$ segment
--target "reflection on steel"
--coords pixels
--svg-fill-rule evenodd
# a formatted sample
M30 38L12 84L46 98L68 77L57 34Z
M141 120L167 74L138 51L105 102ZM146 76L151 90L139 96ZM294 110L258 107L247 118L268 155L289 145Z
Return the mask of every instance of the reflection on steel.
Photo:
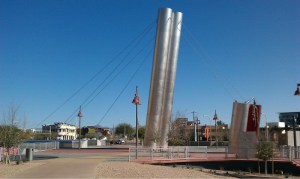
M255 150L250 151L246 151L242 149L248 148L247 149L253 148L254 149L256 148L258 134L257 131L259 128L259 123L261 107L260 105L234 102L233 105L232 118L230 130L231 130L229 152L237 154L237 156L241 158L250 157L255 157L256 152ZM253 112L257 113L257 115L253 115Z
M160 126L161 135L160 146L163 147L167 147L168 145L167 141L168 139L168 135L170 122L172 113L173 101L174 90L176 75L177 63L179 47L182 21L182 13L178 12L174 12L176 13L173 13L172 30L170 47L166 76L164 93L163 104L162 113L160 121L161 125Z
M155 47L151 81L150 92L149 96L147 118L145 136L145 146L155 147L157 143L161 146L161 141L166 141L166 137L165 133L168 134L168 123L170 119L172 109L173 93L175 78L178 52L182 13L173 13L170 8L163 8L159 10L158 16L158 20ZM162 135L162 131L164 131L163 137ZM172 22L177 22L173 24ZM162 126L160 129L160 125Z

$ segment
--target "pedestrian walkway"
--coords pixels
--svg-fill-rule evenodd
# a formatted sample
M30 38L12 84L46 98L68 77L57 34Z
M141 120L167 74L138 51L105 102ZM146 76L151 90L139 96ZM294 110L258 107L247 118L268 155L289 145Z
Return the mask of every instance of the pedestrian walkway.
M34 167L22 172L18 173L14 175L7 178L95 178L97 165L101 162L101 159L97 158L58 158L56 159L52 159L44 161L32 161L35 162L40 162L44 163L44 164Z
M34 159L32 162L42 163L41 165L34 167L30 168L25 171L19 172L6 178L95 178L97 172L97 168L98 164L102 162L111 161L128 162L128 154L127 150L117 150L113 149L103 150L96 149L98 150L89 149L83 150L71 149L69 150L54 150L39 152L34 153Z

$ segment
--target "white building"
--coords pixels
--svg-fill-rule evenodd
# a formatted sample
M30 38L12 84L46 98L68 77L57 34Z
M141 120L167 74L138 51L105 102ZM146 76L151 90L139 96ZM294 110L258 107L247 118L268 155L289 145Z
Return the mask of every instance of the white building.
M54 123L54 125L46 125L42 126L43 130L43 132L47 132L47 131L51 133L55 133L55 136L56 140L75 140L77 137L77 133L76 131L77 127L73 125L65 123Z

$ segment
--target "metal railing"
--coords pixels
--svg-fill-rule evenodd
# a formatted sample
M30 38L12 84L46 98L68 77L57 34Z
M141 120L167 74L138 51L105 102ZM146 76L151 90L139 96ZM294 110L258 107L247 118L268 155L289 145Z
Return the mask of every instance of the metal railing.
M25 150L26 148L30 148L34 150L32 151L41 151L55 149L59 149L59 142L55 141L51 141L49 142L41 142L27 143L23 143L21 144L17 147L13 147L8 150L8 152L6 148L0 147L0 161L3 161L5 157L9 155L12 160L16 160L18 155L20 160L21 159L21 155L25 155Z
M179 146L173 147L171 146L167 148L157 148L137 147L139 148L131 147L129 149L129 161L133 160L137 160L137 159L146 161L163 160L171 160L180 159L184 160L193 159L207 159L211 158L216 159L231 159L235 158L242 159L252 159L257 158L257 149L248 147L229 147L225 146L216 148L217 147L197 146ZM296 147L290 146L281 146L278 148L274 148L274 155L273 159L284 160L300 160L300 146Z
M24 154L26 148L31 148L35 150L33 151L41 151L55 149L59 149L59 142L55 141L50 141L52 142L41 142L27 143L23 143L20 145L19 146L19 152L20 154Z
M138 148L132 147L129 148L129 161L137 159L148 160L152 160L150 161L157 160L166 160L183 159L200 158L207 159L207 146L176 146L172 147L173 146L166 148L150 148L142 147Z
M283 158L291 160L295 160L300 159L300 146L295 147L293 146L280 146L279 150L277 150L275 158Z

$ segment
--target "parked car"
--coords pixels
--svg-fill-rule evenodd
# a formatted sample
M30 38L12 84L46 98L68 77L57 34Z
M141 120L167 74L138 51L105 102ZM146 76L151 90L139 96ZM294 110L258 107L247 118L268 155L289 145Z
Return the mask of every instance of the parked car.
M116 141L115 144L125 144L125 140L124 139L120 139Z

